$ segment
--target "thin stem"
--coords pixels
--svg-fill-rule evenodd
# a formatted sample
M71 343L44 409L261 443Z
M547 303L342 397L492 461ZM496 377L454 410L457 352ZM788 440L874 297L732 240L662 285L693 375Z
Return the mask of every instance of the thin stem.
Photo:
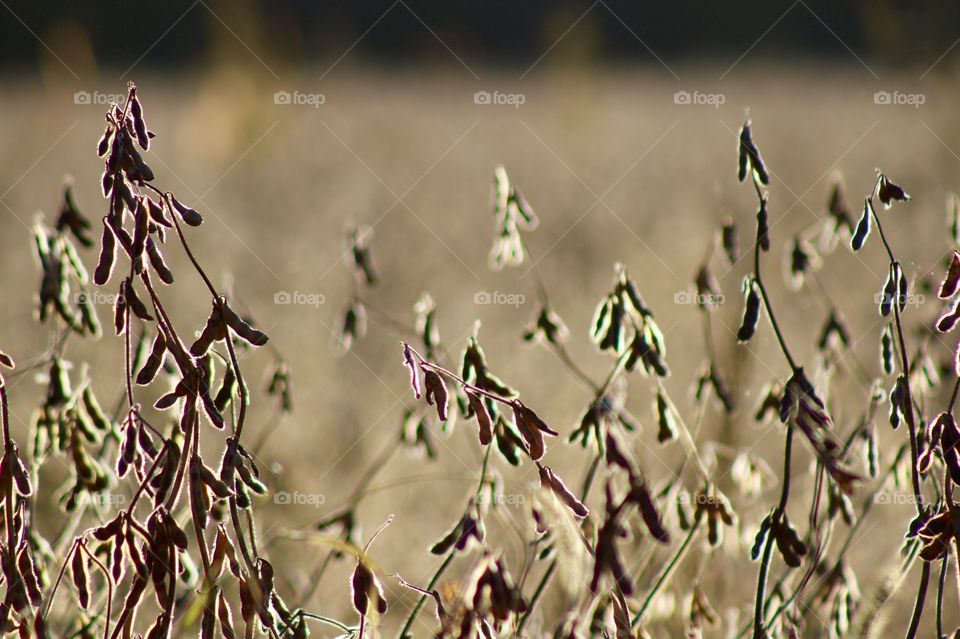
M921 573L919 586L911 621L906 634L906 639L913 639L916 635L918 631L928 585L930 573L930 563L922 560L921 565Z
M647 595L631 622L631 627L635 626L639 621L658 593L672 575L675 569L686 553L688 548L699 528L701 517L697 516L691 524L690 529L681 544L677 549L670 560L661 572L650 591Z
M426 595L422 595L417 602L400 631L399 635L400 639L404 639L411 636L407 634L413 623L417 615L427 599ZM431 591L454 558L457 551L455 549L450 551L435 572L428 584L425 590Z

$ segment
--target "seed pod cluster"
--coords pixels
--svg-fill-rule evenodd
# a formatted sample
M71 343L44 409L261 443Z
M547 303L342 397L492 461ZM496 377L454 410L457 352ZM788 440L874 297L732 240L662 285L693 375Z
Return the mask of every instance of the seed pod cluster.
M729 414L735 410L736 406L735 400L731 391L712 364L708 364L699 377L696 383L694 391L694 399L698 402L702 402L705 395L705 392L708 387L712 388L724 411Z
M634 370L640 363L642 373L665 377L670 374L664 360L666 351L662 333L651 312L641 297L633 281L623 266L618 264L616 268L616 276L613 290L599 303L594 315L591 337L601 350L610 350L617 355L628 354L623 366L628 370Z
M534 230L539 222L535 212L517 188L511 182L504 167L499 165L495 168L492 195L493 212L495 223L495 241L489 257L490 269L499 270L506 266L519 266L524 260L523 242L520 235L521 230Z
M798 235L791 240L787 258L785 272L788 285L792 290L798 290L802 287L807 273L819 267L820 261L811 244Z
M435 555L444 555L453 548L462 553L468 551L474 544L482 545L486 534L480 506L475 500L471 498L463 515L450 530L439 540L431 546L430 552Z
M568 335L568 330L560 317L547 306L542 306L539 311L536 318L532 324L525 330L522 336L523 340L527 342L534 342L542 340L548 344L556 346L563 343L566 339Z
M34 250L41 270L41 279L37 297L37 319L42 323L55 316L61 318L65 324L81 335L98 337L100 333L99 321L90 299L88 274L71 239L63 230L58 228L52 236L38 221L32 229Z

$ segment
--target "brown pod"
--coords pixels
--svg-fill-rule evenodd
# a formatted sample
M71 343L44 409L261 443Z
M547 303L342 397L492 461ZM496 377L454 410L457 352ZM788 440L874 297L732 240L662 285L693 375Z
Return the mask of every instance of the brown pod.
M233 628L233 621L231 609L222 592L218 591L218 601L217 614L220 626L224 639L235 639L236 635Z
M43 597L40 587L40 578L30 554L28 546L24 545L19 554L17 564L18 570L23 581L31 604L38 607L42 601Z
M136 207L133 211L134 223L134 233L132 245L133 256L132 257L135 267L138 272L142 269L142 257L146 247L146 241L148 236L149 226L149 216L143 198L138 198Z
M97 151L98 157L103 157L107 152L109 148L113 131L112 125L108 124L101 138L98 142Z
M101 238L101 250L97 266L95 270L93 280L95 284L101 286L107 283L110 278L116 258L116 243L114 235L110 227L107 222L107 218L103 217L103 230Z
M154 320L150 314L146 306L140 299L136 292L131 279L128 277L125 281L125 294L127 297L126 302L135 315L140 319L149 322Z
M166 340L163 331L158 330L152 346L150 354L143 366L137 374L136 381L137 385L145 385L153 381L163 362L166 349Z
M74 548L74 552L71 564L71 573L73 582L78 592L79 602L81 609L85 610L88 608L90 601L89 576L87 570L85 559L81 545L77 544Z
M437 372L430 368L422 367L424 372L424 381L425 391L424 396L428 405L436 405L438 418L441 422L446 420L448 416L448 392L444 380Z
M663 526L660 516L656 508L653 498L645 484L637 482L631 487L630 499L638 506L643 520L648 530L653 537L662 543L669 543L669 534Z
M195 210L180 203L173 195L168 193L168 198L174 209L181 219L187 224L196 227L203 223L203 217Z
M863 212L858 222L854 233L851 239L851 249L856 252L860 250L868 237L871 229L873 210L872 204L870 198L865 198Z
M527 447L527 451L532 460L537 461L542 457L545 451L545 446L543 434L529 418L529 415L523 410L525 407L517 401L513 406L514 423Z
M201 333L190 347L190 353L195 357L201 357L205 355L214 341L225 339L227 332L226 325L223 320L220 312L215 303L214 307Z
M655 406L658 422L658 432L657 439L660 444L664 444L677 438L677 432L665 397L658 391L656 398Z
M941 299L949 299L955 294L960 286L960 254L955 249L952 253L949 267L939 290L938 295Z
M479 428L479 437L481 445L485 446L491 443L493 436L493 431L491 418L481 397L469 391L466 392L471 410L476 417Z
M269 340L268 336L252 326L233 311L228 305L226 301L221 298L221 313L223 318L226 323L240 338L254 346L264 346Z
M122 513L116 516L109 522L97 528L92 531L92 536L99 541L107 541L121 532L124 521Z
M421 395L421 388L418 367L415 362L414 356L410 347L405 341L403 344L403 361L410 371L410 383L416 399L420 399Z
M580 518L586 517L589 513L589 509L574 495L560 478L547 466L541 466L539 469L541 485L555 494L572 512L576 516Z
M32 488L27 467L18 454L16 444L13 444L8 454L12 457L11 462L11 469L15 482L16 490L18 494L24 497L28 497L33 494Z
M130 110L133 121L135 134L139 145L144 151L149 150L149 137L144 120L142 106L138 98L134 94L130 104Z
M163 204L157 202L151 198L146 197L147 210L151 219L158 225L167 228L171 228L174 226L167 216Z
M118 291L114 306L114 325L116 335L120 335L124 332L126 324L126 318L127 308L125 292L126 286L126 280L123 280Z
M149 260L152 267L160 279L163 283L169 285L175 281L172 272L166 264L158 245L153 239L148 237L146 241L146 249Z

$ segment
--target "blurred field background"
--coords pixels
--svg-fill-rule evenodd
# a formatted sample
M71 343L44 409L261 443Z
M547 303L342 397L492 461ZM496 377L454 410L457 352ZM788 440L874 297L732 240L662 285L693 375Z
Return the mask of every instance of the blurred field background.
M190 6L182 23L170 25L183 10L148 4L140 16L65 9L64 20L12 3L0 32L9 51L0 96L0 283L0 343L23 363L46 349L52 336L34 323L30 311L39 277L32 260L28 229L38 215L51 222L69 174L80 209L96 220L104 209L95 150L108 97L135 81L156 139L147 158L161 185L204 214L208 222L189 236L208 270L271 337L273 348L245 356L254 400L249 430L273 490L317 496L318 506L262 502L260 536L288 593L302 592L327 551L308 541L284 538L341 507L370 463L399 437L403 407L411 403L396 333L369 317L369 334L342 357L333 345L340 310L350 296L352 276L344 262L344 231L350 223L374 225L373 252L382 281L365 299L412 326L412 304L425 291L437 301L441 342L458 358L476 319L491 367L566 436L591 396L545 349L520 347L520 334L538 310L531 264L493 274L486 266L493 232L488 198L494 165L502 163L541 217L541 227L526 237L556 310L571 329L570 352L598 380L612 364L586 338L594 307L611 286L614 262L626 264L665 332L673 376L666 382L689 424L696 418L690 387L705 360L700 312L682 299L725 214L738 222L744 253L754 229L755 195L735 179L736 133L749 107L755 137L774 176L770 190L773 249L764 263L775 306L795 355L813 368L815 343L832 299L848 322L856 347L837 367L830 405L840 433L847 433L865 407L866 391L853 377L853 356L875 376L880 328L873 299L886 273L879 242L855 256L843 247L824 257L819 281L790 292L780 276L786 242L824 217L832 176L840 171L854 210L881 166L914 196L912 204L888 214L887 231L911 277L937 276L949 241L944 219L947 193L960 187L960 122L956 115L959 61L945 3L914 14L891 3L869 19L853 4L831 22L816 3L724 18L739 29L722 41L701 33L686 52L635 14L611 23L621 9L567 3L522 20L515 35L537 39L501 51L480 36L470 42L470 15L455 20L432 4L393 5L380 28L370 25L388 6L324 11L292 3L274 14L265 5L223 2ZM481 457L472 424L461 424L449 435L437 433L438 459L430 462L401 451L382 468L360 508L364 536L396 514L373 548L393 605L384 632L399 626L416 597L388 577L395 572L422 586L439 562L426 549L452 525L476 482ZM779 464L783 428L752 422L755 397L743 390L788 374L766 326L745 358L734 337L741 311L740 281L750 265L714 266L726 300L714 317L713 334L721 367L741 404L732 420L710 405L701 435ZM772 476L759 497L734 498L744 533L727 541L729 560L707 563L706 590L726 622L709 636L723 636L748 619L756 568L745 559L756 523L776 499L778 483ZM866 599L892 567L911 505L876 507L849 553ZM495 457L508 500L491 511L489 534L518 567L524 553L515 527L527 532L538 475L529 463L514 470ZM627 406L646 426L632 443L649 477L663 482L679 461L680 447L656 447L649 384L632 376ZM333 563L307 608L349 618L348 563ZM294 388L294 415L283 418L262 391L276 356L289 362ZM122 360L121 341L107 334L98 344L72 342L69 359L114 372ZM16 432L23 436L44 388L25 378L11 391ZM199 327L209 311L205 298L179 294L170 303L178 321ZM582 450L557 443L548 461L574 481L588 461ZM900 632L913 602L915 569L889 608L891 631ZM167 250L179 286L201 288L180 251ZM668 590L680 600L704 553L696 550ZM876 104L877 90L924 95L922 106ZM477 91L524 96L520 106L475 103ZM720 106L675 103L677 91L724 96ZM121 395L121 377L99 374L96 391L105 400ZM802 521L811 483L805 471L792 501ZM554 589L537 622L562 611L563 587ZM904 437L880 420L882 448L892 452ZM283 104L277 93L322 96L322 104ZM514 295L517 305L477 304L482 293ZM937 316L933 299L911 313L918 322ZM53 503L41 528L53 535L61 524ZM795 468L805 470L813 463L806 448L795 456ZM48 466L42 481L56 484L64 470ZM433 626L429 609L420 618L419 635ZM469 559L457 560L451 578L469 569ZM634 575L643 587L657 566ZM699 6L697 21L719 17ZM960 621L951 605L944 627ZM110 325L110 308L101 306L101 322ZM948 359L950 343L931 349ZM106 36L129 28L142 36ZM283 304L285 293L308 303Z

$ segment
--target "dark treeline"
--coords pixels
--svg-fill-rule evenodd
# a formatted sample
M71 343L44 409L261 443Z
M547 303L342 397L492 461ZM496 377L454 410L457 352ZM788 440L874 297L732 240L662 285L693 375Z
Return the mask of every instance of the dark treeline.
M21 0L9 3L0 22L0 59L5 67L30 67L50 49L60 55L70 55L78 45L98 65L129 65L151 47L144 63L152 67L176 67L216 50L217 43L240 39L263 56L306 62L332 60L355 42L354 55L376 62L415 63L433 59L450 61L441 41L470 64L528 65L559 39L556 54L609 61L653 61L648 47L669 62L713 54L740 55L764 35L757 47L762 54L793 57L850 58L848 48L861 56L890 63L937 58L960 36L960 4L950 0L902 1L817 0L764 2L758 0L650 2L567 0L366 0L335 3L312 0L149 0L137 2L77 2L73 0Z

